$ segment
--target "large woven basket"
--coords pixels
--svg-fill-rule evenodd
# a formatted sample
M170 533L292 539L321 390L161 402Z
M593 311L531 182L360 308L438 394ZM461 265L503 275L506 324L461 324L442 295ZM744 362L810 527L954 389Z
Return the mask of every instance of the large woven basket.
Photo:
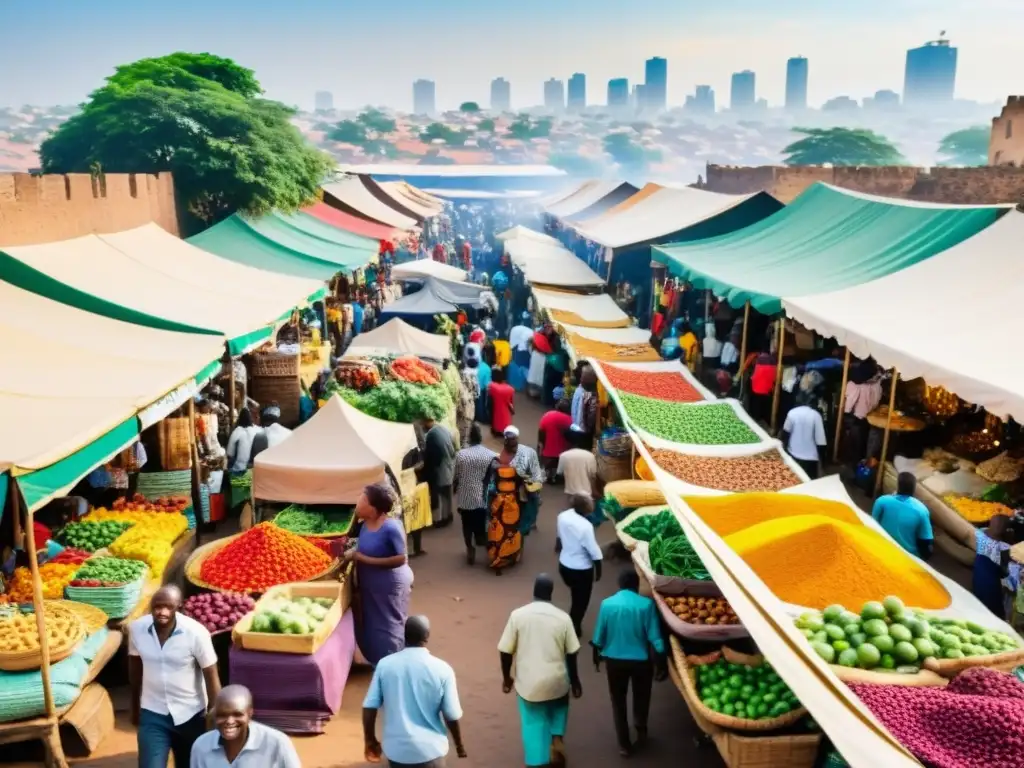
M706 721L722 728L736 731L763 732L779 730L793 725L808 714L807 709L801 706L779 717L762 720L751 720L718 713L706 707L701 699L696 686L696 671L687 658L678 639L673 636L669 638L673 661L680 676L684 699L690 709ZM722 653L732 662L749 666L752 658L724 648Z
M148 566L141 577L132 582L113 587L75 587L69 586L65 588L65 595L70 600L89 604L101 610L113 619L120 619L130 615L141 600L144 586L149 575Z
M65 641L59 645L52 643L48 645L50 665L54 664L71 656L85 638L87 633L86 625L79 616L61 605L62 601L45 601L45 610L48 615L52 613L60 613L70 620L71 633ZM42 664L42 654L39 648L22 651L0 653L0 670L7 672L18 672L39 669Z
M297 375L277 376L256 375L252 378L250 393L253 399L262 404L277 402L281 412L280 423L284 426L291 428L298 426L300 413L300 401L302 393L301 382Z
M189 420L185 418L166 418L157 425L158 443L162 468L166 471L182 471L191 469L191 449Z
M243 534L236 534L231 536L216 540L195 549L186 561L184 570L186 579L195 586L209 591L220 592L228 592L232 591L205 582L200 575L203 562ZM340 559L335 559L326 570L305 580L308 581L317 581L329 578L337 571L341 564ZM249 595L260 595L262 591L249 591Z
M250 366L254 377L259 376L282 377L289 376L298 377L300 369L300 354L288 354L275 351L255 353L251 357Z

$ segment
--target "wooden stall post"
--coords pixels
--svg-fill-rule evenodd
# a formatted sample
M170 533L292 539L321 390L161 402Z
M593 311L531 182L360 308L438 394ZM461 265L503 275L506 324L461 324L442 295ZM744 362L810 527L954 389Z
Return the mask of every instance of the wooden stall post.
M742 400L745 390L745 372L748 342L748 331L750 308L749 300L745 302L742 329L740 355L739 362L740 380L739 384L740 398Z
M195 402L194 397L189 399L187 406L187 412L189 423L191 472L191 490L194 514L196 515L196 546L199 545L200 532L202 528L202 503L201 486L200 465L197 435Z
M50 655L45 620L44 598L39 570L34 529L31 512L25 509L25 545L28 556L33 586L33 600L40 645L41 668L40 668L45 714L49 722L49 730L43 740L45 749L45 762L48 768L68 768L60 740L59 727L52 693L50 671ZM12 512L17 519L22 513L22 499L20 489L12 483L10 489L12 496Z
M231 422L229 424L229 432L234 429L234 424L237 419L236 406L236 382L234 364L234 360L229 351L227 351L225 357L226 362L229 368L228 385L228 400L227 404L229 408Z
M838 464L843 421L844 419L844 411L851 356L849 348L847 348L845 354L844 364L841 385L840 397L839 399L833 450L833 462Z
M773 396L771 418L771 430L773 434L776 434L777 421L783 371L783 366L782 368L785 337L785 317L783 314L779 320L777 363Z
M892 373L892 378L888 409L879 464L876 472L876 476L874 494L877 498L881 490L884 473L884 467L886 459L890 437L892 420L895 409L895 402L896 390L899 378L899 373L898 369L894 367Z

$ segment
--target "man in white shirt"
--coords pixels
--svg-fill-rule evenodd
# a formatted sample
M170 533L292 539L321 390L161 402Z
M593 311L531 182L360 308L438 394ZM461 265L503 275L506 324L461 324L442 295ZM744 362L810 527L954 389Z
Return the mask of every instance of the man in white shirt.
M251 451L251 461L255 461L256 456L263 451L272 448L281 443L291 435L292 431L279 423L281 416L281 410L277 404L273 403L262 411L261 416L262 431L254 436Z
M786 417L783 428L784 442L788 452L804 470L811 479L816 479L820 474L822 460L821 456L826 445L826 440L823 419L819 411L813 408L808 404L806 396L800 394L797 406L790 410Z
M529 324L530 313L523 312L521 318L521 322L510 329L508 341L513 355L518 351L523 351L528 352L533 335L533 331Z
M570 501L577 496L586 496L592 498L599 498L601 494L600 482L596 460L592 452L581 445L589 439L574 423L568 434L569 440L574 447L562 453L559 457L556 469L556 475L564 477L564 490Z
M574 496L572 508L560 513L557 519L556 550L559 557L559 571L563 581L570 590L571 600L569 612L577 637L582 637L582 622L588 607L594 582L601 579L602 552L597 543L593 525L588 518L593 514L594 506L591 495Z
M570 690L574 698L581 698L582 689L578 674L577 656L580 645L569 616L551 603L554 586L552 579L546 574L539 574L534 583L533 602L512 611L498 645L501 663L504 694L515 689L518 701L526 766L560 766L565 764L564 738L567 722Z
M175 585L166 585L158 590L151 599L151 614L131 623L129 627L129 678L131 689L131 722L138 727L139 765L144 768L167 765L168 756L173 753L176 766L189 766L193 744L206 730L207 705L215 699L221 688L217 668L217 657L209 632L198 622L178 612L182 602L181 591Z

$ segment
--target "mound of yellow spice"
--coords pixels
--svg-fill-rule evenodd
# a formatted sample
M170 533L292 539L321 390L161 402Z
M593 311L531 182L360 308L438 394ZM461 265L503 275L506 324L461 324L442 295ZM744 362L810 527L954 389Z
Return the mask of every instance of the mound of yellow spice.
M800 515L781 518L760 523L725 537L725 541L757 574L771 591L784 602L821 610L832 604L855 605L881 600L888 595L897 595L909 606L926 609L942 609L950 606L951 598L945 588L912 557L882 535L861 524L852 524L822 515Z
M686 496L683 501L715 532L724 537L758 524L786 517L813 515L823 516L854 525L861 525L858 515L847 504L808 496L768 492L734 493L726 496Z

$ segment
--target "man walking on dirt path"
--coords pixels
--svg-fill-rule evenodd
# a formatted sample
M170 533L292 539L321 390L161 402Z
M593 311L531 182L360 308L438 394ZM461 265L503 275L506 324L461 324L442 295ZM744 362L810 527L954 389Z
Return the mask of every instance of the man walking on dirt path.
M569 694L578 699L582 696L582 688L578 673L577 657L580 645L570 617L551 603L554 587L553 579L545 573L536 577L532 602L512 611L498 645L503 679L502 690L507 694L515 688L519 706L522 739L526 766L564 766L566 761L564 741L569 707Z

